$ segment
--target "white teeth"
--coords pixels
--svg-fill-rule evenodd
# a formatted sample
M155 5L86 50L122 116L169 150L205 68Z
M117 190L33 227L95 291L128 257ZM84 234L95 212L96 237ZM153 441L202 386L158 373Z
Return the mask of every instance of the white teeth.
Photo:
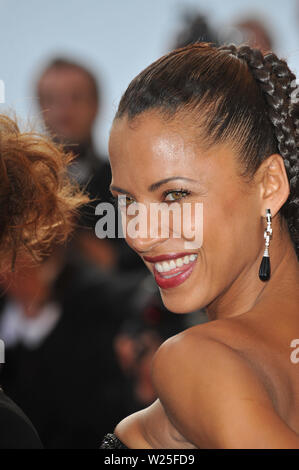
M158 263L157 264L156 262L155 267L158 272L163 272L163 269L162 264Z
M168 261L164 261L160 263L155 263L155 268L159 273L167 272L178 267L183 267L181 266L186 265L196 260L198 256L197 254L190 254L192 255L187 255L183 257Z
M176 262L173 260L171 260L169 264L170 268L170 269L174 269L178 266L176 266Z
M168 263L169 262L164 261L162 262L163 272L166 272L170 270L171 269Z

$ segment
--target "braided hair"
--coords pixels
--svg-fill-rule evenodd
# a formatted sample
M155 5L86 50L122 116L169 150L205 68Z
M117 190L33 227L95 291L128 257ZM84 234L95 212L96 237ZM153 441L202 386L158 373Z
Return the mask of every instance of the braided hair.
M238 47L233 44L218 47L213 44L198 42L173 51L157 60L134 78L121 99L115 119L121 118L125 114L131 119L147 110L154 109L158 110L167 118L175 115L179 112L193 113L195 122L203 143L208 146L229 140L239 153L241 175L251 179L263 161L274 153L279 153L283 159L290 187L289 197L280 210L281 219L286 221L299 260L299 163L298 158L299 136L299 104L292 100L296 91L295 76L290 70L285 60L279 58L272 52L263 55L261 51L244 45Z
M238 58L245 61L254 77L259 84L264 94L268 107L268 116L274 128L279 152L283 159L290 186L290 194L286 202L281 209L281 213L287 221L290 232L295 245L296 251L298 257L299 233L299 160L298 156L299 144L299 128L297 127L299 123L299 104L292 101L294 94L297 90L296 81L296 77L290 70L285 60L278 58L273 52L267 53L264 57L260 50L251 48L245 45L238 48L234 45L220 47L219 49L232 54Z

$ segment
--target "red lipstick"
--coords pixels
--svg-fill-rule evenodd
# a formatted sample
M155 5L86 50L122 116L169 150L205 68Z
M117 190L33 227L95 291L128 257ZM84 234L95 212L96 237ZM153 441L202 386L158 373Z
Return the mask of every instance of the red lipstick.
M194 268L197 258L193 261L191 261L187 264L183 264L182 266L178 266L165 272L158 272L154 265L153 269L153 273L156 281L159 286L164 289L176 287L184 282L191 274ZM167 254L154 257L150 257L144 256L143 258L147 261L154 263L185 257L187 255L196 254L198 253L183 253Z

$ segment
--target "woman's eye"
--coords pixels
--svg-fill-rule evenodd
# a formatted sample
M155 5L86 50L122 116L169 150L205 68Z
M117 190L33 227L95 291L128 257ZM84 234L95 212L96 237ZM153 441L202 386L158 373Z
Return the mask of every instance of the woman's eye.
M172 202L175 201L179 200L189 194L189 192L187 191L171 191L167 193L165 198L166 202L167 200Z
M126 195L119 197L119 206L124 208L131 204L133 201L133 199L128 196L124 196Z
M110 198L110 201L116 209L119 208L123 209L125 208L133 202L133 199L128 196L124 195L120 195L116 196L112 195Z

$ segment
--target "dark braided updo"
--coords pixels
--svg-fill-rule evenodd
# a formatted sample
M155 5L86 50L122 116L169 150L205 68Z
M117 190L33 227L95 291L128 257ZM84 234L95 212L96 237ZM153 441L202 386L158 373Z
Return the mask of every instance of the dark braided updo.
M230 140L239 152L242 171L242 176L252 178L262 162L273 153L279 153L283 159L290 186L290 195L280 210L281 220L285 219L299 260L299 163L298 158L299 136L299 106L293 98L296 91L295 76L290 70L285 60L280 59L272 52L265 55L259 50L245 45L241 46L229 45L219 47L206 43L196 43L171 52L156 61L140 73L130 84L122 98L115 119L127 114L130 120L147 110L158 109L163 115L171 117L180 111L194 114L196 125L201 132L201 138L208 146Z
M290 232L295 245L297 255L298 257L299 241L299 160L298 156L299 146L299 105L295 100L299 98L296 95L296 77L290 70L285 60L279 58L272 52L264 56L259 49L253 49L248 46L242 46L238 48L234 45L220 47L219 49L228 52L245 61L262 89L268 105L268 116L274 128L278 146L278 151L283 158L290 186L290 194L288 199L281 209L281 213L287 221Z

